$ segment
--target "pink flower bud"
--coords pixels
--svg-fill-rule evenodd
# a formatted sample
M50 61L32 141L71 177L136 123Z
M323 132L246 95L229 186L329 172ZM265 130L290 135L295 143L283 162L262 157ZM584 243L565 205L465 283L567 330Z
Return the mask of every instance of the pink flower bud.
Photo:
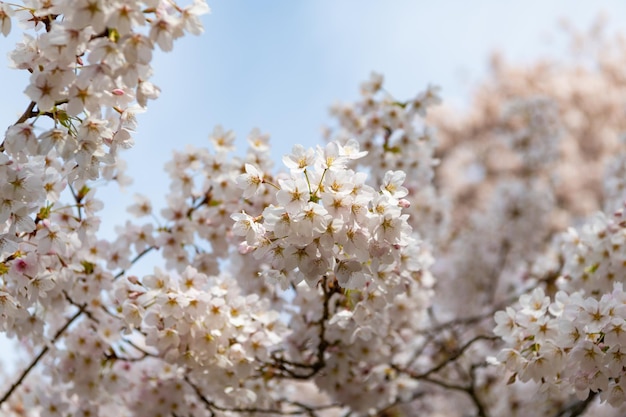
M238 252L243 255L250 253L254 250L254 247L249 245L245 242L241 242L238 246Z
M408 200L404 199L400 199L398 203L398 206L404 208L409 208L411 204Z

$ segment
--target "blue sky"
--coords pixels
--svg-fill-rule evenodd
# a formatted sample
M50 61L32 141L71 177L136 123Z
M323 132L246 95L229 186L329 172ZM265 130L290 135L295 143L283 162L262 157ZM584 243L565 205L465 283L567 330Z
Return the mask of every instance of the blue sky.
M614 27L626 29L626 2L620 1L528 0L520 3L505 0L443 1L394 0L390 1L356 0L274 0L270 2L231 0L212 0L212 14L202 17L207 31L200 37L187 37L177 41L173 53L156 53L154 82L162 89L161 99L151 102L147 114L141 115L135 148L124 154L135 184L122 194L116 186L98 193L106 205L103 229L110 237L114 224L122 224L126 217L125 206L131 203L133 192L140 190L161 203L169 185L162 168L174 149L182 149L187 142L199 146L208 145L207 137L217 123L237 132L240 144L244 145L246 135L254 127L271 134L276 161L296 143L312 146L320 142L320 126L328 121L328 106L335 101L349 101L357 98L359 85L373 70L385 74L386 89L400 98L409 98L430 83L441 86L444 100L451 103L465 103L472 84L485 75L489 53L497 49L514 62L530 61L540 56L567 54L564 38L558 36L557 21L566 17L578 27L587 28L601 10L606 13ZM0 126L9 126L29 103L22 93L28 75L0 65ZM13 35L8 39L0 38L0 56L5 56L18 37Z
M565 37L559 36L558 21L565 17L579 27L586 29L602 10L615 26L626 28L626 4L621 1L551 1L533 0L522 2L486 0L429 2L410 0L379 1L363 0L270 1L216 0L210 3L213 12L203 18L207 32L202 37L188 37L180 40L171 54L157 53L154 82L162 88L161 98L151 104L147 114L142 117L136 147L126 155L137 190L145 190L159 199L167 187L161 168L173 149L181 148L187 143L206 146L209 133L217 123L237 132L239 143L245 146L245 137L254 126L272 135L273 155L277 160L296 143L312 146L320 141L320 128L328 119L328 106L337 100L350 101L358 97L358 86L373 70L385 74L387 90L401 98L409 98L431 83L441 86L444 100L450 103L465 103L472 85L485 75L489 53L498 49L511 61L522 62L544 56L567 53Z

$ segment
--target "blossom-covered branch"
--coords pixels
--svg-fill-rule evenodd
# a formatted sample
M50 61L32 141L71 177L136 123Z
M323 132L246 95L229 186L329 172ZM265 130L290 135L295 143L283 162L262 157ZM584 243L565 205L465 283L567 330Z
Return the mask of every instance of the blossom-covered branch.
M247 136L248 150L235 154L235 134L217 125L208 137L213 149L188 147L175 153L165 169L171 178L164 209L156 211L151 196L136 195L127 220L109 240L99 230L104 203L96 197L99 187L127 181L118 154L133 145L136 117L160 91L149 81L154 48L169 52L179 37L203 32L199 16L209 11L203 0L182 6L168 0L30 0L17 4L0 1L0 33L6 36L18 24L25 36L9 55L12 67L28 72L26 110L6 131L0 147L0 332L17 341L29 357L22 371L2 377L0 413L13 417L98 416L246 416L250 415L337 416L451 416L622 415L625 409L626 333L624 183L626 153L615 135L623 128L616 102L626 98L616 67L603 55L600 70L546 73L540 68L522 76L496 63L495 79L485 81L467 119L450 110L433 110L441 101L433 85L407 98L397 98L383 88L383 76L375 73L361 85L361 97L354 103L333 105L334 125L328 128L322 146L295 145L278 168L271 158L269 136L256 128ZM614 86L614 95L581 103L581 79ZM572 76L571 94L563 94L557 81ZM541 91L534 91L537 77L555 76ZM572 162L592 178L584 183L572 169ZM588 143L596 131L606 147ZM149 263L152 273L140 273L137 263ZM597 169L609 166L604 181ZM596 114L599 99L606 114Z

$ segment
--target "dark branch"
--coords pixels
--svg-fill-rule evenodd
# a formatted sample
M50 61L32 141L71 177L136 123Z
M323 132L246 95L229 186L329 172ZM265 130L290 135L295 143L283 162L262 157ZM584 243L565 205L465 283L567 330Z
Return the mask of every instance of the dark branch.
M30 372L40 361L43 357L49 350L49 346L52 346L64 333L75 320L83 314L85 307L83 304L79 309L65 324L65 325L58 330L48 345L46 345L38 355L34 358L26 369L22 373L18 379L10 388L4 395L0 400L0 405L4 403L21 384Z
M34 101L31 101L29 105L25 111L20 117L15 124L16 125L24 122L30 118L33 117L33 110L36 104Z
M585 400L581 401L577 401L558 412L554 417L577 417L583 414L591 404L594 400L597 395L597 392L591 392Z

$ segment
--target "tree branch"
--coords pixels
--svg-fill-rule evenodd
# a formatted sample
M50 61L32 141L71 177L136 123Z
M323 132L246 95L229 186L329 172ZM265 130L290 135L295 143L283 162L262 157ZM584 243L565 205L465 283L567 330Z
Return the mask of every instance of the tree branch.
M287 378L303 380L309 379L318 373L326 365L325 360L325 356L326 350L333 345L325 339L326 329L326 323L330 317L330 300L333 294L340 292L338 285L329 285L328 276L323 276L321 283L324 296L323 303L323 313L321 318L313 323L319 327L319 343L315 355L315 361L312 363L299 363L282 358L275 354L272 354L273 363L266 363L260 370L277 370L282 373L272 375L277 378ZM303 374L299 373L294 369L289 369L289 367L309 370L309 372Z
M583 414L591 404L594 400L597 395L597 392L590 392L589 396L585 400L581 401L576 401L560 411L554 417L577 417Z
M396 365L391 364L393 368L400 372L404 373L408 375L414 379L423 379L434 373L438 372L440 370L457 359L464 354L464 352L476 342L480 340L497 340L500 338L496 336L478 335L471 339L462 346L455 351L452 355L445 360L441 362L437 365L433 367L428 370L421 373L416 373L411 371L407 369L403 369Z
M35 108L36 103L33 101L31 101L27 108L17 121L16 121L15 125L25 122L27 120L32 117L34 106Z
M134 257L131 261L130 260L132 266L133 265L140 259L148 253L153 250L156 249L156 246L149 246L141 252ZM113 279L114 281L118 279L122 276L127 272L127 268L119 272L115 275Z
M50 344L46 345L38 355L34 358L26 369L22 373L18 379L10 388L4 395L0 400L0 405L4 403L21 384L30 372L40 361L43 357L49 350L49 346L53 345L63 334L76 319L82 315L86 306L84 305L79 308L79 309L65 324L65 325L58 330L50 342Z

